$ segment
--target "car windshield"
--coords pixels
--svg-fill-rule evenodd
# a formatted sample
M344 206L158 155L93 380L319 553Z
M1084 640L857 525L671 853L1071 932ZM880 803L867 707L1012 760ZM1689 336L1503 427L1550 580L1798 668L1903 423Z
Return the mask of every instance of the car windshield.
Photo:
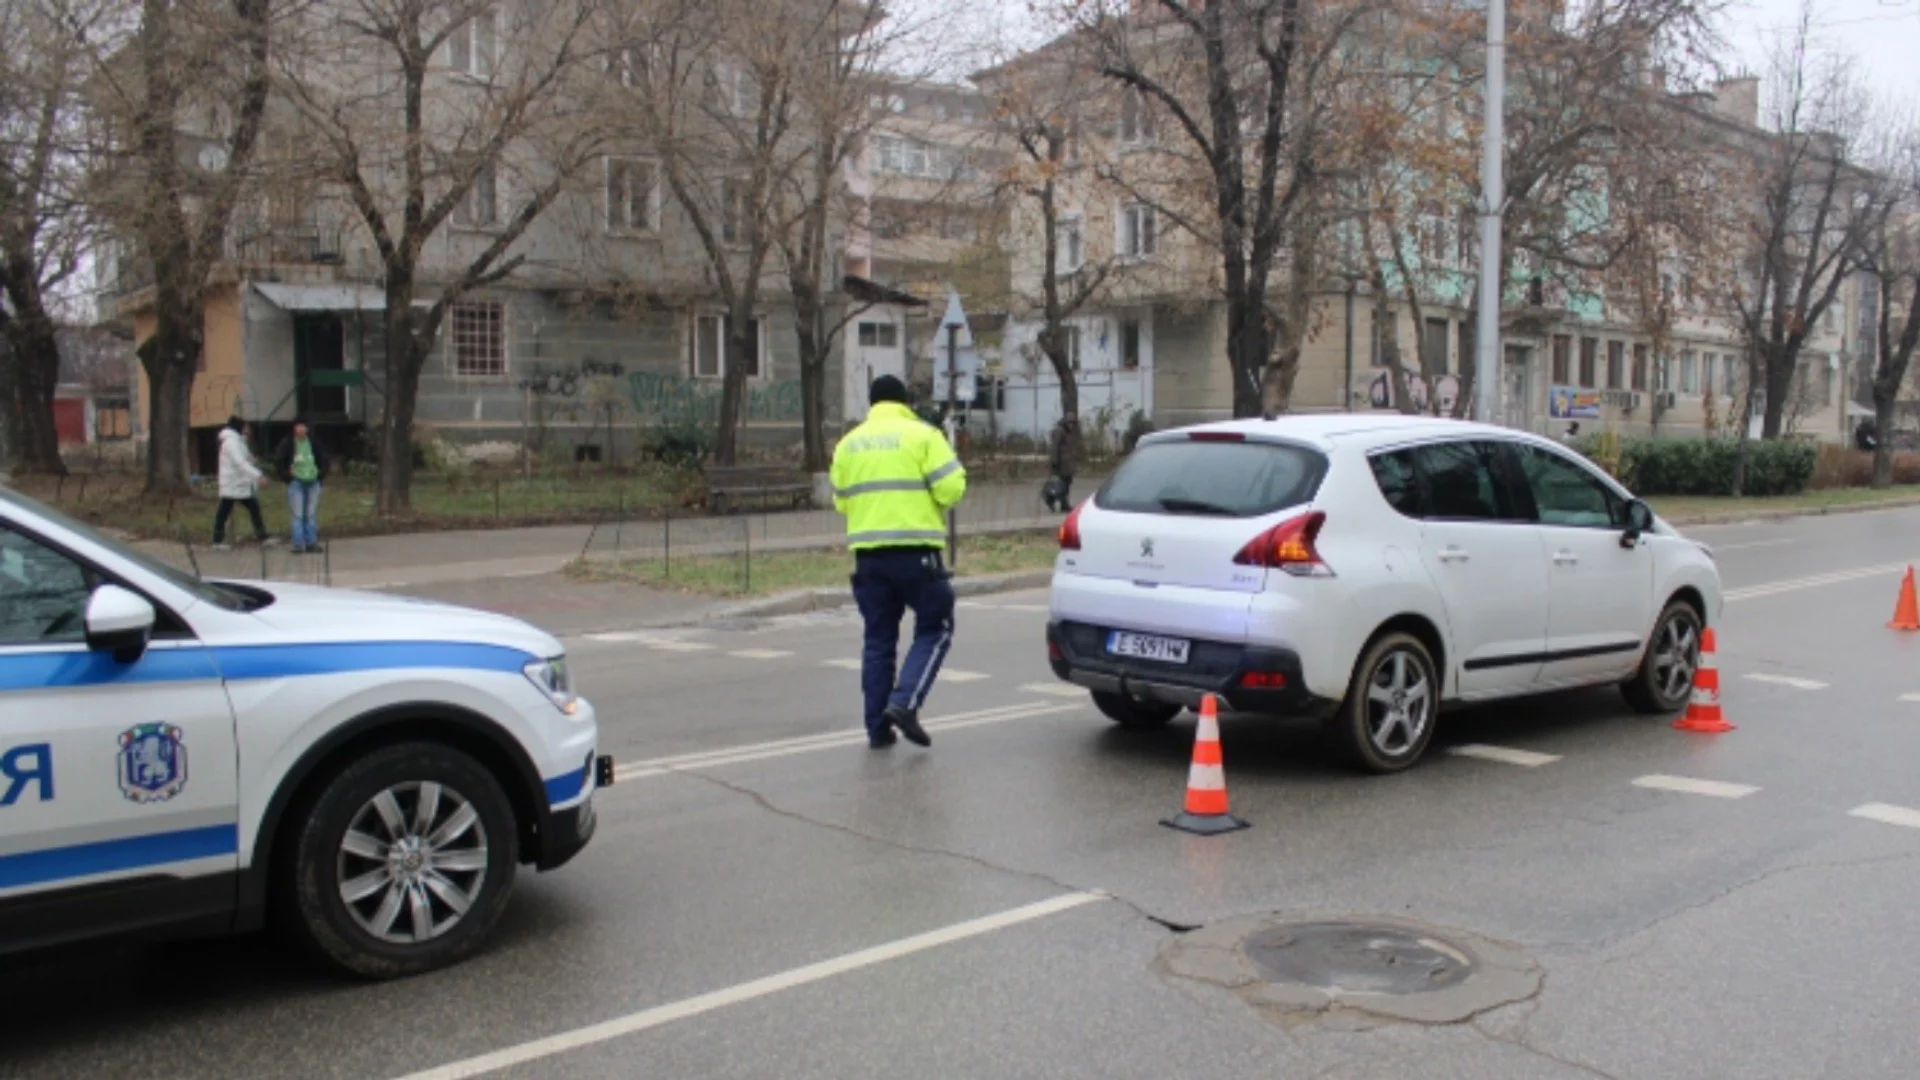
M1311 500L1326 469L1326 458L1316 451L1302 446L1262 442L1198 441L1175 439L1143 443L1094 499L1101 509L1138 513L1246 518L1260 516Z
M55 524L67 531L111 551L117 558L134 565L205 602L230 611L247 610L255 605L248 595L195 577L123 543L106 536L95 529L16 492L0 490L0 508L14 506Z

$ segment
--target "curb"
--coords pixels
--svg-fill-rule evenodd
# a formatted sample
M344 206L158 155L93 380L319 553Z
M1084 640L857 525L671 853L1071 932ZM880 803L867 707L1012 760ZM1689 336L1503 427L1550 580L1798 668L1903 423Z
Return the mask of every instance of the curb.
M763 599L720 608L688 623L789 615L836 609L852 605L853 599L847 588L825 587L792 591ZM1049 569L955 578L952 584L957 597L967 597L1042 587L1051 581L1053 570Z
M1751 522L1771 522L1805 518L1835 516L1915 507L1920 505L1920 497L1909 497L1903 499L1843 506L1789 510L1769 510L1738 513L1708 514L1664 519L1674 527L1743 524Z

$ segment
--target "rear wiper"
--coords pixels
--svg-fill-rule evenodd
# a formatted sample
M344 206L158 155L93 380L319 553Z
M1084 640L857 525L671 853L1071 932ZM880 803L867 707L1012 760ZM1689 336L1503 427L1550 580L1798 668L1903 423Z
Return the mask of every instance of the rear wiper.
M1224 516L1236 516L1236 510L1208 501L1171 497L1164 497L1157 500L1159 507L1171 513L1202 514Z

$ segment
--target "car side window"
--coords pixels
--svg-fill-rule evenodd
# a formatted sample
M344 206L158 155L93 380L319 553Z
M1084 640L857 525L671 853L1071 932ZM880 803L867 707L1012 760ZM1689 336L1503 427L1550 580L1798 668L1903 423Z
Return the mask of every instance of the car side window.
M1616 528L1624 524L1624 501L1586 470L1554 452L1530 445L1516 447L1530 489L1537 507L1540 522L1549 525L1596 528Z
M1368 460L1380 492L1391 507L1403 515L1417 519L1424 516L1423 498L1411 451L1403 450L1374 455Z
M85 614L91 591L90 574L80 563L0 523L0 646L78 642L85 639Z
M1453 441L1419 446L1413 452L1415 464L1426 488L1427 517L1439 519L1470 520L1511 520L1520 517L1498 475L1498 447L1490 443L1471 441Z

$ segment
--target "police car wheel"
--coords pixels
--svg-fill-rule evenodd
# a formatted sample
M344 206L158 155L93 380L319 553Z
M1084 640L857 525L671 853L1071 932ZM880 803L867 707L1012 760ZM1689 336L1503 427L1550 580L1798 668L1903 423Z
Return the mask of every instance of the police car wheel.
M292 928L325 960L352 973L374 979L411 975L455 962L477 949L503 911L518 862L518 830L511 804L491 773L462 752L434 743L407 743L382 748L342 768L321 790L298 833L291 869Z

